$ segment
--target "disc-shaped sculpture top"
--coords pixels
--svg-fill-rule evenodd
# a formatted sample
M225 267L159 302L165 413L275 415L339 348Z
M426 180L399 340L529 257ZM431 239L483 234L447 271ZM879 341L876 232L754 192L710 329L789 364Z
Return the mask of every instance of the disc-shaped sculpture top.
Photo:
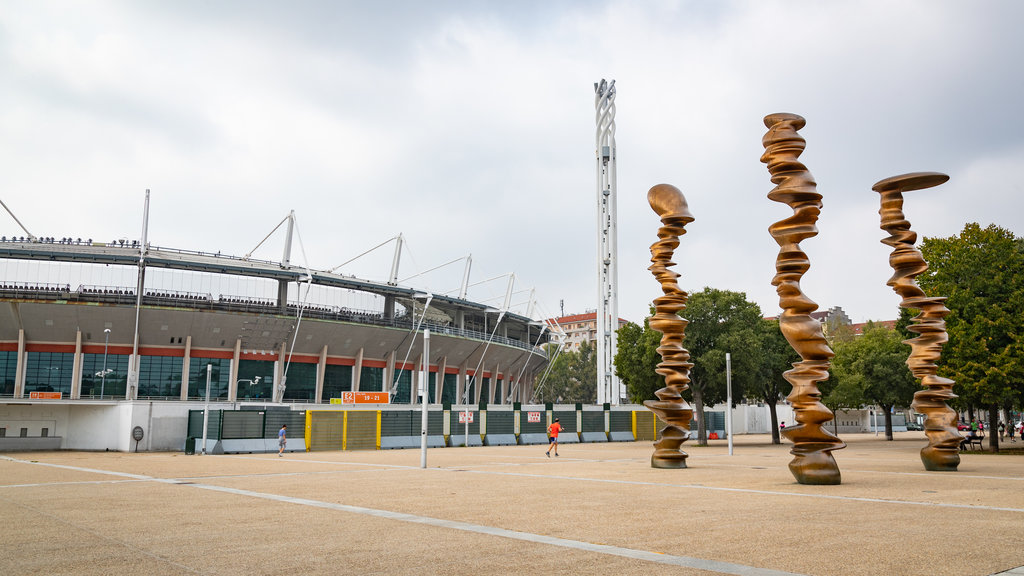
M694 218L690 212L684 196L678 188L669 184L658 184L650 189L647 196L648 201L653 210L664 220L692 222Z
M899 190L904 192L909 191L930 188L944 183L950 179L948 175L936 172L916 172L895 176L881 180L873 185L872 189L877 192L882 192L895 190Z

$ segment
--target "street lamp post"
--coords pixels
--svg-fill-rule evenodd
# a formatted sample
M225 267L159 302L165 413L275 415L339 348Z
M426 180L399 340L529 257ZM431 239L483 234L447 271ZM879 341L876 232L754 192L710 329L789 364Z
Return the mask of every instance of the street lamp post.
M101 393L100 398L102 399L104 395L105 389L105 379L107 372L107 356L109 341L110 328L104 328L105 335L104 358L103 363L103 367L101 379Z

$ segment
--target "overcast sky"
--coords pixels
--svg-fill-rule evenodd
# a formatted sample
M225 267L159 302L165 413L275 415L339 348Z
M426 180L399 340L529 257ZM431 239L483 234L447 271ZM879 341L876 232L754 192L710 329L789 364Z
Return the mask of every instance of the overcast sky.
M818 1L214 2L60 2L0 0L0 197L35 236L139 239L145 189L151 189L150 242L156 245L241 255L249 252L293 209L301 236L291 260L318 269L330 269L401 233L407 242L399 275L402 279L472 253L472 282L515 272L517 291L535 288L541 316L588 311L597 307L594 82L616 80L620 316L639 323L661 290L647 268L659 221L645 201L648 188L664 181L682 189L695 216L674 258L682 287L692 293L706 286L743 292L769 316L780 310L771 280L778 248L766 228L792 211L766 198L772 186L760 158L765 114L791 111L807 118L805 162L824 197L818 236L801 243L812 263L802 288L822 309L841 305L855 322L897 317L898 297L884 284L891 274L873 182L914 170L945 172L952 178L940 188L908 194L904 211L922 237L958 235L965 223L996 224L1024 236L1023 1ZM389 273L392 243L340 270L380 281ZM464 271L462 261L404 283L438 292L456 289ZM500 298L506 286L503 278L474 287L471 299ZM279 231L254 256L280 260L284 241ZM0 235L22 234L12 218L0 211Z

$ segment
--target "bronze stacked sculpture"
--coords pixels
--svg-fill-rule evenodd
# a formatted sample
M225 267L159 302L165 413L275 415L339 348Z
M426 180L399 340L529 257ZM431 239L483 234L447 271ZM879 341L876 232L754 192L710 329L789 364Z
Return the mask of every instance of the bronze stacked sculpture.
M781 248L776 263L777 272L772 282L779 294L782 313L779 320L781 331L802 360L783 375L792 385L792 391L787 398L793 407L797 425L784 428L783 435L795 444L791 452L795 457L788 465L799 484L841 484L841 475L831 452L845 447L843 442L823 428L823 424L833 419L831 411L820 402L821 394L816 384L827 379L830 360L834 355L824 337L820 322L809 315L819 307L801 292L800 279L810 267L808 257L799 247L799 241L817 235L816 222L822 206L821 198L812 175L798 159L807 142L796 132L806 124L805 119L796 114L779 113L766 116L764 121L768 131L762 139L765 151L760 160L766 164L775 187L768 195L769 199L789 205L794 211L793 216L772 224L768 229Z
M682 396L689 384L690 354L681 345L687 321L678 315L686 306L688 294L680 289L676 281L680 274L668 269L675 264L671 259L686 224L694 220L688 209L687 203L679 188L666 184L658 184L648 191L648 202L664 224L658 231L659 240L651 245L652 265L649 269L661 284L664 295L654 300L655 314L649 321L649 327L663 334L657 351L662 358L655 371L665 378L666 386L655 393L658 400L645 400L644 405L668 425L662 430L662 437L654 445L656 449L650 461L653 468L686 468L687 454L679 448L689 437L689 426L694 412Z
M901 307L921 310L908 330L917 333L918 337L904 341L912 348L907 363L914 376L920 379L924 389L915 393L912 408L926 416L924 427L929 443L921 452L922 462L928 471L956 471L960 462L959 447L962 438L956 428L956 412L946 404L957 396L952 392L953 380L937 376L936 361L940 358L942 346L948 340L944 319L950 312L944 305L945 297L927 297L914 280L929 267L915 244L918 235L911 230L902 210L903 192L934 187L947 181L949 176L929 171L896 176L879 181L871 188L881 194L881 226L890 236L881 242L893 248L889 261L895 273L887 282L902 299L900 303Z

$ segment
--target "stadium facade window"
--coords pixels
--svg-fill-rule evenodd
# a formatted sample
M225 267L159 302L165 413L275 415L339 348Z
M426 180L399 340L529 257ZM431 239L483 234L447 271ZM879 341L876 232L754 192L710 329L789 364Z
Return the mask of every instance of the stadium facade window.
M139 379L138 398L180 398L183 359L179 357L155 356L141 356L139 364Z
M360 391L384 391L383 386L383 380L384 368L362 366L360 377Z
M199 357L191 357L189 367L188 397L205 399L206 392L207 364L212 365L210 387L210 399L227 399L230 382L230 359Z
M392 403L397 404L410 404L410 391L412 376L412 371L408 370L396 370L396 382L391 383L388 388L389 392L394 385L396 387L394 395L392 399Z
M74 361L74 353L50 352L26 352L25 393L36 391L62 392L66 397L70 397Z
M443 380L442 399L442 403L453 404L457 404L458 402L457 396L458 374L445 374Z
M465 396L459 399L459 403L472 404L475 399L475 391L478 384L475 377L466 374Z
M126 355L108 354L106 358L107 375L104 379L101 375L104 369L104 354L82 353L82 368L80 396L84 398L93 397L100 397L101 393L106 397L122 397L126 396L127 376L130 356Z
M13 397L17 365L17 351L0 351L0 396L7 397Z
M239 381L237 393L237 398L249 400L256 399L273 399L275 361L251 360L241 359L239 363L238 376ZM257 376L261 377L257 384L256 380Z
M341 392L352 391L352 366L332 365L328 364L325 369L322 402L329 403L332 398L341 398Z
M433 372L428 372L428 403L435 403L436 399L436 390L437 374Z
M288 400L295 400L307 402L314 402L316 388L317 364L309 363L301 363L292 361L287 367L287 377L285 383L286 388L284 392L283 399Z

